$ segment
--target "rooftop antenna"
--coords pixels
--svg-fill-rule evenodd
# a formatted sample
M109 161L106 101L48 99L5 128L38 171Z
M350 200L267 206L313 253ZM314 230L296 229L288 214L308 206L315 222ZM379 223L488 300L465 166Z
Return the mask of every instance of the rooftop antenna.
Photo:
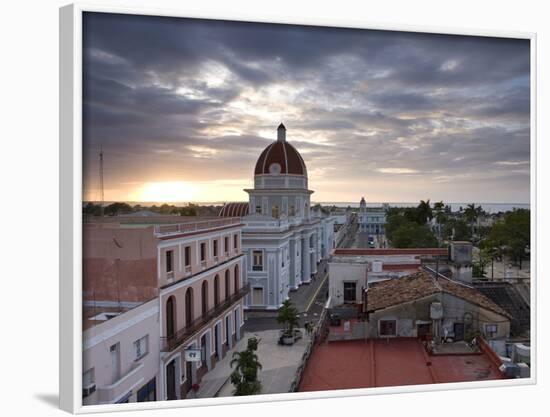
M104 215L104 177L103 170L104 172L103 165L103 155L102 146L100 146L99 161L100 159L100 209L101 217L105 216Z

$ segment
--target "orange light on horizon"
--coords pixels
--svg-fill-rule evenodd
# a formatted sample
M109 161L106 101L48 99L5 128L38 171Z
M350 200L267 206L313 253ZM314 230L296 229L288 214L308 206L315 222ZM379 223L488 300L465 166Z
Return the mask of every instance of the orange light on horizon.
M169 181L165 182L147 182L137 191L135 199L137 201L150 202L163 202L186 201L191 201L195 198L197 190L197 186L194 184L182 181Z

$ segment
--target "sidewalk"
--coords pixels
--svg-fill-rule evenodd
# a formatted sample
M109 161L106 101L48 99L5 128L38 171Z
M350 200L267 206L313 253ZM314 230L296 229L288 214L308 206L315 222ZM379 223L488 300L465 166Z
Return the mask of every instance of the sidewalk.
M223 359L216 364L215 368L204 376L200 384L200 388L196 395L196 398L210 398L218 396L218 393L222 387L229 379L232 370L230 364L234 352L246 350L247 341L249 336L246 333L243 337Z
M310 337L305 334L305 330L301 329L304 336L292 346L282 346L277 344L277 340L279 336L279 330L271 330L252 333L245 333L243 340L246 342L249 338L254 336L260 339L257 352L262 368L259 372L259 378L262 384L262 394L284 393L289 392L298 368ZM228 369L225 383L218 392L216 396L224 397L233 395L234 388L229 379L230 369ZM229 360L226 365L229 367Z

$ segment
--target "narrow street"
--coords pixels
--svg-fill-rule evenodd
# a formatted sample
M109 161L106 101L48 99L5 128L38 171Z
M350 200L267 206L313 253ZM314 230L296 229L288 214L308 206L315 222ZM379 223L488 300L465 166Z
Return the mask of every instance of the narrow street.
M312 279L311 284L302 284L297 290L290 292L289 296L291 301L298 311L300 319L300 327L303 327L306 321L316 321L323 308L326 298L328 287L327 260L322 260L318 266L318 271ZM280 329L281 325L277 323L278 311L255 311L253 312L245 312L245 321L244 330L247 332L255 332L274 329Z

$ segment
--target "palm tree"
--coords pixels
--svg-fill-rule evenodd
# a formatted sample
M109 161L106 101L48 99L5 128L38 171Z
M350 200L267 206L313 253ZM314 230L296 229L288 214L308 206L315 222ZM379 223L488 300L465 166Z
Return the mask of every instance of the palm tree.
M291 301L287 299L283 303L278 313L277 322L281 324L285 325L284 335L293 336L294 332L294 328L298 326L298 312L296 308L292 305Z
M262 369L262 366L259 362L256 352L258 344L258 340L254 337L248 339L247 350L240 352L234 352L230 365L232 369L235 364L235 368L230 377L231 382L236 388L234 392L234 396L251 395L260 393L262 387L261 383L258 379L258 371Z
M441 241L441 228L444 223L448 220L447 215L445 211L445 207L444 203L442 201L434 203L433 209L435 212L435 217L437 225L438 236L438 240Z
M422 224L426 223L433 218L433 214L432 210L430 206L430 201L429 199L425 201L421 200L417 208L417 212L420 220L421 220Z
M464 215L467 221L470 225L472 233L472 237L474 234L474 224L479 216L481 207L482 206L476 207L474 203L471 204L468 204L466 209L464 211Z

